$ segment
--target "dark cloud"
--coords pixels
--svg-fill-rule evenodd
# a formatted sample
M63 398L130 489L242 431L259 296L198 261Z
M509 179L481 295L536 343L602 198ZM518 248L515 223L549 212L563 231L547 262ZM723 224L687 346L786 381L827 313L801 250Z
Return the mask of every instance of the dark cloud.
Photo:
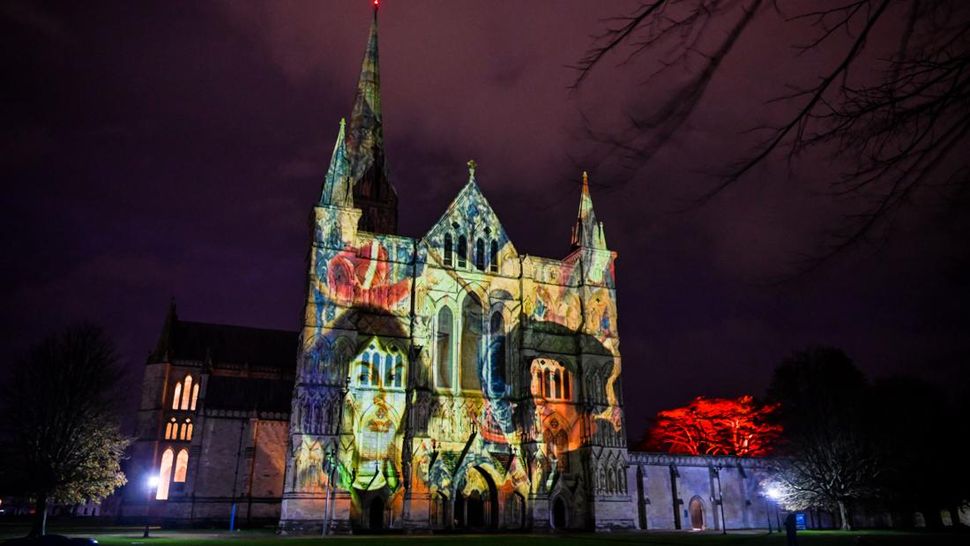
M918 212L902 218L889 244L850 254L817 273L779 285L768 283L816 248L825 227L838 219L847 206L821 192L831 172L818 157L789 173L783 163L765 165L741 185L703 207L681 212L711 181L707 174L747 148L740 131L775 118L784 105L763 106L782 77L814 78L810 71L793 72L783 30L765 20L730 60L682 134L633 177L600 162L581 132L583 114L601 129L613 129L635 105L664 96L664 80L642 87L643 69L605 65L580 93L569 93L570 70L606 17L623 12L630 2L385 2L381 17L381 54L387 146L393 181L401 196L401 232L418 236L435 221L466 180L465 160L478 160L480 184L521 253L563 256L578 202L579 170L590 168L596 213L606 224L607 242L620 253L617 269L629 423L637 430L651 413L701 394L731 395L762 390L775 363L789 352L814 342L841 345L871 374L909 372L947 378L968 357L966 272L954 234L945 235ZM135 376L157 335L168 298L175 295L183 318L291 329L299 324L308 238L306 220L322 181L340 117L348 115L370 15L366 2L99 3L48 5L8 1L0 11L3 72L3 219L3 349L12 355L50 329L84 317L107 325ZM825 57L808 58L808 67L825 65Z

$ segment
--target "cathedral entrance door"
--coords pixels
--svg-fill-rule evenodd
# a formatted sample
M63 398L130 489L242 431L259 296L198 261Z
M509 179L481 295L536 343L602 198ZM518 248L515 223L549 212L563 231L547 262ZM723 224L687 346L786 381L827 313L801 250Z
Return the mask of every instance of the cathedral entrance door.
M481 528L485 526L485 509L483 500L478 490L471 493L466 501L467 518L468 528Z
M690 518L691 528L694 530L700 530L704 529L704 518L703 503L699 497L695 496L690 500L688 509Z
M555 529L562 530L567 527L566 516L566 507L562 497L557 497L554 502L553 507L553 525Z
M368 513L369 517L369 530L374 531L382 530L384 525L384 503L382 498L376 496L370 504Z
M456 496L454 513L456 527L468 529L493 529L498 527L499 512L497 487L488 472L478 467L473 467L468 469L466 474L459 484Z

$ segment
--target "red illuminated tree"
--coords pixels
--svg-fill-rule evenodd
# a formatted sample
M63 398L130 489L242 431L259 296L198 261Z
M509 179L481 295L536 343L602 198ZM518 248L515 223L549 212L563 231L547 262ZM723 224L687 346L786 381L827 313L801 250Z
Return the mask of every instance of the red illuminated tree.
M769 417L779 406L775 404L764 405L756 403L753 397L747 395L734 399L696 397L688 406L662 411L657 415L655 425L651 428L646 445L648 449L694 455L731 455L747 457L767 456L783 428L769 421Z

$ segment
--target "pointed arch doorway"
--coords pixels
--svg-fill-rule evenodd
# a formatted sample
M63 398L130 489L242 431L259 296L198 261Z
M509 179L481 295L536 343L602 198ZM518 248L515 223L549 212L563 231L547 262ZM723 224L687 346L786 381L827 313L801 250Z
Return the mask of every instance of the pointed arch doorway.
M460 529L477 530L497 529L499 516L497 487L488 472L477 466L469 467L465 475L457 485L454 512L455 526Z
M705 528L704 521L704 511L703 502L698 496L694 496L689 502L688 509L691 527L694 530L702 530Z
M371 501L368 511L368 529L373 532L382 530L384 526L384 502L382 498L378 496Z

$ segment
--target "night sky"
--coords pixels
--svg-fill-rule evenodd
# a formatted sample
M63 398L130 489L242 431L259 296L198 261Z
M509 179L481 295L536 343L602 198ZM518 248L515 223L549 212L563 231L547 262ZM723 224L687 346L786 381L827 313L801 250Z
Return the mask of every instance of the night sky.
M467 180L466 160L478 161L477 180L519 252L559 258L567 254L582 168L590 170L592 196L610 247L618 251L617 278L627 417L632 439L640 436L649 415L701 395L761 394L775 365L794 350L821 343L842 347L872 377L905 372L950 385L970 358L970 291L965 232L939 224L933 206L918 202L896 218L886 239L852 249L809 274L788 278L805 256L817 251L828 229L852 206L825 193L834 167L818 154L791 165L775 159L714 200L698 208L687 205L715 181L709 174L754 144L742 131L784 112L785 105L764 106L791 79L810 81L832 61L822 52L794 64L785 29L776 20L760 19L716 78L685 129L640 171L629 173L602 157L581 130L584 115L600 130L610 130L629 111L664 95L664 79L639 86L651 64L649 57L621 67L612 57L577 94L568 91L575 64L607 17L628 12L636 3L572 1L494 2L387 0L381 8L381 60L385 133L392 182L399 192L401 234L418 237L429 229ZM349 115L371 12L364 2L1 2L0 7L2 216L2 366L11 366L24 348L55 328L84 318L102 324L115 339L129 374L132 410L144 360L158 336L168 301L175 296L182 319L296 330L301 316L309 238L307 216L319 194L340 117Z

